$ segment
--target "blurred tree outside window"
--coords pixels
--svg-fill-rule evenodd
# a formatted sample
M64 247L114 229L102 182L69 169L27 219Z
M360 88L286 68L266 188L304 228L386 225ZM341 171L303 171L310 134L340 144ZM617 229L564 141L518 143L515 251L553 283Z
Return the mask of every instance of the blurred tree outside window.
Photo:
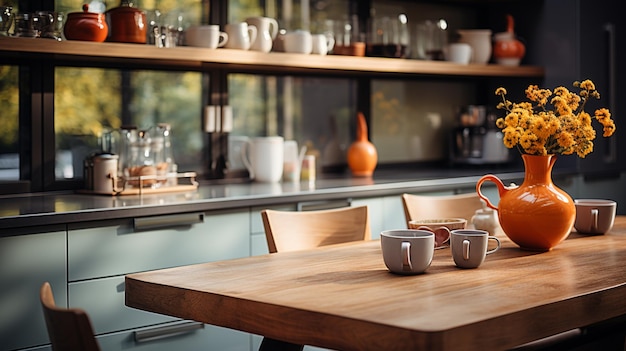
M20 180L19 169L19 142L18 138L19 134L19 107L18 66L0 65L0 181Z

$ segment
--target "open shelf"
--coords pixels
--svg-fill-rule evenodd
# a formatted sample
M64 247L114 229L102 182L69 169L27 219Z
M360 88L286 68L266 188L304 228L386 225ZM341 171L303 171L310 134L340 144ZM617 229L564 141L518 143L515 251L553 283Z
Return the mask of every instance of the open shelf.
M78 41L57 41L42 39L7 37L0 37L0 55L11 58L45 58L62 61L92 63L137 64L178 69L198 70L221 69L237 71L294 73L315 73L337 75L355 74L394 75L469 77L544 77L544 68L535 66L524 66L512 67L492 64L484 65L473 64L463 65L448 62L385 58L362 57L331 55L326 56L283 53L267 53L228 49L212 49L192 47L160 48L148 45L117 43L102 43Z

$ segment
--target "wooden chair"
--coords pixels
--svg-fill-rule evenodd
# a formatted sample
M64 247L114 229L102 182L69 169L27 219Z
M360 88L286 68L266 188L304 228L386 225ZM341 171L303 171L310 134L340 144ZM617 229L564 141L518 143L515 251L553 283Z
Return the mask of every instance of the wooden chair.
M261 214L270 253L300 250L333 244L371 239L368 209L367 205L358 207L346 207L337 209L308 211L289 211L263 210Z
M89 318L84 310L73 308L57 308L55 302L50 283L44 282L40 289L40 298L49 337L53 351L72 351L76 350L87 351L100 351L100 347L95 338L92 326Z
M476 193L472 193L453 195L436 196L418 195L408 194L406 193L402 195L402 199L407 227L408 228L409 221L418 219L437 218L465 218L470 223L472 217L477 209L481 209L483 206L481 200Z

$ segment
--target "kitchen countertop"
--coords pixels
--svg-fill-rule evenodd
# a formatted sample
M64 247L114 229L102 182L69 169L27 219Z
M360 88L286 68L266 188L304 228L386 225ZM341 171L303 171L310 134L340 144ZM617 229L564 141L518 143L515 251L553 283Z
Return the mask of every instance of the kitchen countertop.
M0 236L12 235L6 229L20 228L47 225L56 225L97 220L146 216L270 205L285 203L320 201L360 197L376 197L410 192L415 193L473 187L481 176L487 173L495 174L505 182L520 182L523 178L523 172L515 169L490 172L473 168L450 168L433 170L377 170L372 178L356 178L347 173L318 179L313 185L307 182L267 184L251 182L232 184L201 184L196 191L145 195L127 195L123 196L91 195L69 192L37 193L0 197L0 229Z

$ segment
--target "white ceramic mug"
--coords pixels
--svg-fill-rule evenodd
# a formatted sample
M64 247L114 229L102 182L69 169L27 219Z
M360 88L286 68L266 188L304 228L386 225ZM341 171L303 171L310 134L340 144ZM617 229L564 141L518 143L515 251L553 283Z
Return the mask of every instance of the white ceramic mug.
M399 229L397 230L389 230L381 232L380 239L384 263L390 272L405 275L422 273L431 265L434 254L434 233L424 230Z
M333 49L335 42L334 37L323 34L316 34L312 36L312 53L320 55L326 55Z
M312 36L310 32L302 30L297 30L292 32L287 32L283 37L283 41L285 52L307 54L311 54L313 47Z
M576 217L574 225L575 229L580 233L587 234L603 234L611 230L613 226L616 213L617 204L614 200L596 199L575 199Z
M450 240L452 256L456 265L461 268L478 268L484 261L486 256L495 252L500 248L501 244L499 239L494 236L490 236L488 232L484 230L470 229L459 229L451 231L451 238ZM495 241L497 245L488 251L488 241L490 240Z
M249 50L252 43L256 40L257 34L257 29L256 27L245 22L238 23L231 23L225 25L225 30L228 35L228 40L225 46L227 48L234 49Z
M444 51L444 56L447 61L456 63L461 64L469 64L471 58L472 52L472 48L469 44L465 43L452 43L447 45Z
M246 19L247 23L257 28L257 32L256 39L252 41L251 45L250 50L257 51L265 52L266 53L271 51L273 44L273 42L277 35L279 27L278 26L278 22L273 18L257 16L255 17L251 17Z
M224 46L228 40L228 34L224 32L221 32L218 25L196 25L188 28L185 33L185 41L188 46L200 47L204 47L213 49Z
M247 169L250 174L250 178L256 181L269 183L274 182L278 182L281 180L283 173L284 149L284 137L276 136L271 137L254 137L247 141L241 149L242 155L242 160Z

